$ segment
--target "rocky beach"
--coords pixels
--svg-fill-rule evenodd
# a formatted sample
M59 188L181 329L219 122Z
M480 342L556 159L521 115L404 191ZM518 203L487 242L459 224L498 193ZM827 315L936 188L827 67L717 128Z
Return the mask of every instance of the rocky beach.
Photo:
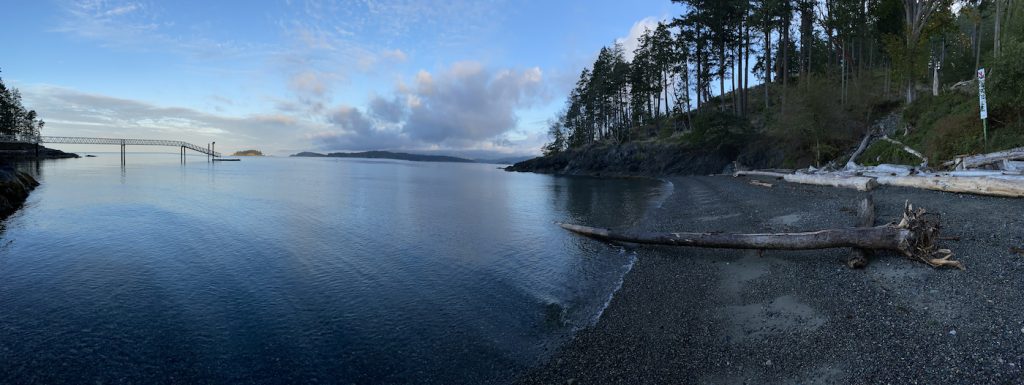
M810 251L758 251L638 246L638 260L596 325L580 331L547 362L519 379L523 384L698 383L1008 383L1020 381L1024 357L1024 291L1024 257L1017 248L1024 247L1024 209L1018 200L883 186L872 192L877 208L877 226L898 218L906 201L940 215L945 237L939 246L952 249L966 270L938 269L890 252L877 252L864 269L852 270L845 265L850 249ZM746 179L727 176L668 177L675 191L643 221L641 230L658 231L787 232L854 227L857 202L868 193L845 189L801 185L766 179L773 187L753 186Z

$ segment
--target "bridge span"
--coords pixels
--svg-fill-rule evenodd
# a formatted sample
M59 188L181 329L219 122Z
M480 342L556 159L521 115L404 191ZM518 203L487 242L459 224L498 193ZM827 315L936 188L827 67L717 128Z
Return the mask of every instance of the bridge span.
M111 138L77 137L63 136L46 136L30 137L0 136L0 142L38 144L44 143L61 144L82 144L105 145L120 145L121 149L121 162L125 163L126 146L130 145L178 147L180 150L181 161L185 161L186 150L190 150L215 158L221 157L220 153L215 151L215 142L213 142L206 147L199 146L194 144L182 141L143 139Z

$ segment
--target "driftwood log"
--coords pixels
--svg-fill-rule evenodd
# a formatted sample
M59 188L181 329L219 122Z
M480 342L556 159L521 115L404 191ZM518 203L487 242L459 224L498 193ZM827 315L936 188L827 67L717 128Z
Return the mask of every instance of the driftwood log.
M867 148L871 138L872 138L875 130L869 130L865 135L860 143L858 147L847 162L845 166L845 170L851 170L855 169L859 167L856 160Z
M872 196L868 194L860 203L858 210L858 214L857 227L874 227L875 217L875 209ZM868 260L874 252L870 249L862 248L852 248L851 255L847 262L848 267L855 269L862 268L868 264Z
M875 178L878 184L883 185L910 187L949 192L1008 197L1024 197L1024 178L1018 180L995 177L969 177L947 176L880 176Z
M769 250L804 250L849 247L862 249L891 250L924 262L934 267L945 266L963 268L960 262L951 259L952 251L937 248L935 244L940 227L934 216L928 216L923 209L916 210L908 203L899 222L882 226L860 228L834 229L809 232L788 233L736 234L681 232L647 232L627 230L621 231L572 224L558 223L564 229L596 239L644 244L714 248Z
M845 176L825 174L786 174L773 172L757 171L736 171L733 176L760 176L778 178L788 182L804 184L828 186L833 187L850 188L862 191L869 191L878 185L873 178L857 176Z
M944 166L951 167L958 169L973 168L1001 162L1008 160L1024 159L1024 147L1002 151L956 158L956 159L943 163Z
M889 142L902 148L906 152L917 157L922 160L920 167L925 168L928 164L928 159L923 154L916 150L908 146L901 142L891 138L884 134L881 138L883 140Z

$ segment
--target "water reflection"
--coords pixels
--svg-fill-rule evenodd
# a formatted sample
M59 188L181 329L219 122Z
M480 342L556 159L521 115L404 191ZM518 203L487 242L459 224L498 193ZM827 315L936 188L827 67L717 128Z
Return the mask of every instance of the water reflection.
M562 221L625 228L637 222L651 196L664 187L656 181L571 178L506 173L487 165L327 159L251 159L223 164L196 161L182 165L169 155L133 154L128 167L120 167L117 155L45 162L28 166L43 183L30 197L30 207L9 220L0 253L0 383L150 382L171 377L183 382L252 382L463 383L504 383L554 349L576 329L592 322L634 257L620 249L568 234L551 222Z

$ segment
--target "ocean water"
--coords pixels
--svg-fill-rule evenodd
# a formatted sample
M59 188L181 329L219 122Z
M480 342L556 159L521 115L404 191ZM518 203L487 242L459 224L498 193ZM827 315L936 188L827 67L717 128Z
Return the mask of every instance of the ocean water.
M3 222L0 237L0 383L507 383L548 356L575 331L594 322L636 257L629 251L566 233L554 221L617 227L634 225L669 187L658 181L577 178L503 172L494 165L316 158L245 158L240 162L209 163L194 155L182 166L175 154L130 154L123 169L116 153L101 153L95 158L60 160L20 165L43 182L20 211Z

